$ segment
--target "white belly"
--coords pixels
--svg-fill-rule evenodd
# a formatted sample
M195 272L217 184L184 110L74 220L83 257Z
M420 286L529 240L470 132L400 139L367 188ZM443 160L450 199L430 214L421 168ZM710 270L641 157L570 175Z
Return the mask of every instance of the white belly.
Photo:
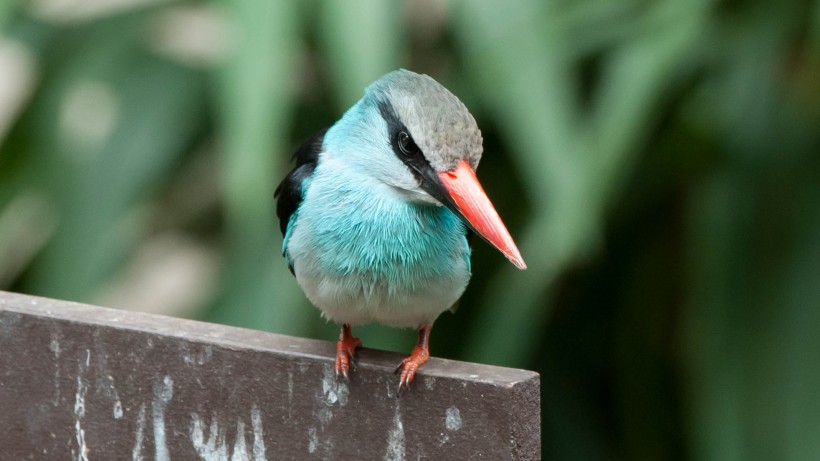
M395 327L411 327L415 328L424 323L432 324L441 313L451 307L461 296L469 280L469 273L465 267L455 272L461 276L443 278L428 282L423 286L412 287L406 286L392 286L386 281L367 280L354 276L340 278L324 276L307 268L305 264L295 264L296 279L311 302L321 310L324 316L339 323L358 325L374 322Z

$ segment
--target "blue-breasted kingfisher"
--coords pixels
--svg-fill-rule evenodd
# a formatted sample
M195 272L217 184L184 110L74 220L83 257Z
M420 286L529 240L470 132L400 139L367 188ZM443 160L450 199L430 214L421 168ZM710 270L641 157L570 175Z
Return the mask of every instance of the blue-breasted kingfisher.
M352 334L351 327L374 322L393 327L419 328L418 342L411 354L398 365L399 391L409 385L419 367L429 358L429 337L433 323L441 313L453 307L466 288L471 275L469 231L479 235L506 256L519 270L527 267L510 234L474 174L483 150L483 138L472 115L460 100L431 77L402 69L386 74L366 88L365 95L334 124L306 141L295 153L295 166L276 189L277 213L283 235L283 255L308 299L322 311L323 316L341 324L341 332L336 349L335 372L347 379L351 361L362 342Z

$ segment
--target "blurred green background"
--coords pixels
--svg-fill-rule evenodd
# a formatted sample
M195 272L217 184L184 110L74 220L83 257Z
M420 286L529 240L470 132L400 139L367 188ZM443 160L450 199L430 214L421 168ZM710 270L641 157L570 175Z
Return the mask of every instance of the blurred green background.
M473 112L485 136L485 155L478 174L520 246L530 269L521 273L480 240L475 243L472 282L456 314L443 313L432 333L433 355L538 370L542 380L544 458L568 460L820 460L820 54L820 1L585 0L519 1L335 1L8 0L0 4L0 289L214 321L300 336L335 340L337 326L324 322L304 298L281 257L272 194L299 142L335 121L379 75L401 66L431 75L457 94ZM416 333L365 326L358 331L367 346L409 352Z

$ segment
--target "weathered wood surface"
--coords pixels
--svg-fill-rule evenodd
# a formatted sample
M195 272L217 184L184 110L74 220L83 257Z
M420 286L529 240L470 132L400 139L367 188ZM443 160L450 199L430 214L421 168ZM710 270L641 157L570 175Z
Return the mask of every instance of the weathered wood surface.
M419 372L409 391L396 398L397 379L392 371L403 356L364 348L349 384L335 379L333 371L334 344L205 323L122 311L22 295L0 292L0 459L149 460L253 460L336 459L366 460L539 459L540 447L539 376L533 372L432 358Z

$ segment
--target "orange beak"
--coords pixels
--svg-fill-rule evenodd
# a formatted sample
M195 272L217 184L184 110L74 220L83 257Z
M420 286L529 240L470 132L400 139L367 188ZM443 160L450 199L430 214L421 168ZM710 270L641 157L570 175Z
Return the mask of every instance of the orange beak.
M517 247L494 207L481 186L473 170L467 162L462 160L454 170L437 174L452 202L451 207L466 221L468 225L493 246L501 252L519 269L526 269L526 265Z

